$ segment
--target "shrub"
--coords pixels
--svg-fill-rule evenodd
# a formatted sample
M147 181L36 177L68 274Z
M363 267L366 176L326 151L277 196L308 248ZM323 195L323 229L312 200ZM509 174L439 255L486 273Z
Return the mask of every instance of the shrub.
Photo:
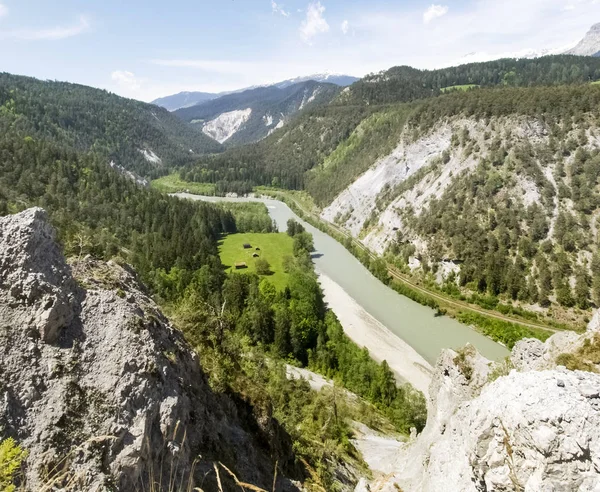
M0 490L7 492L13 492L15 488L14 482L15 476L19 470L28 453L19 446L16 443L13 438L8 438L0 443Z
M270 275L271 273L271 267L269 263L266 259L260 258L258 258L255 263L257 275Z

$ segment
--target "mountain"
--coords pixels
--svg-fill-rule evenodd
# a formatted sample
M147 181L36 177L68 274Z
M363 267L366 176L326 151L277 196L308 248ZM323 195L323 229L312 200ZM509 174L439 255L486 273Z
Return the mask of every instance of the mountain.
M298 189L308 188L320 205L327 205L358 174L365 171L376 157L391 149L403 128L406 118L420 99L436 98L448 92L459 91L476 86L486 87L559 85L565 83L580 84L600 79L600 59L561 55L529 60L507 59L436 70L420 70L409 67L395 67L379 74L373 74L342 90L330 104L312 108L300 114L277 134L269 136L255 145L227 150L222 154L200 159L199 165L186 166L182 174L190 181L203 181L208 178L201 170L210 169L212 182L236 183L234 191L240 191L239 182L246 182L246 189L256 185L268 185L275 183L285 188ZM321 165L325 167L333 159L341 165L331 166L329 177L320 180L308 171Z
M313 81L332 84L344 87L348 86L359 80L359 78L347 75L326 72L318 74L314 74L307 76L302 76L272 84L260 86L253 86L234 91L218 93L192 92L183 92L174 95L156 99L152 103L168 110L173 111L201 104L225 95L243 92L254 89L263 88L274 86L283 89L296 84L309 81Z
M565 53L567 54L585 56L600 56L600 23L593 25L581 41L573 48Z
M600 51L600 24L596 24L591 28L583 39L574 47L570 45L552 48L532 49L523 49L516 51L499 53L473 52L469 53L463 57L446 64L441 67L448 67L461 65L471 63L485 62L507 58L521 59L523 58L530 59L553 55L568 54L582 56L597 56Z
M600 210L600 141L593 136L600 130L600 88L590 84L573 86L488 89L454 93L431 99L409 112L399 107L390 111L406 118L388 147L371 140L380 122L374 119L362 126L322 164L312 171L306 187L324 206L322 218L348 231L371 250L394 259L408 273L419 278L431 278L447 293L477 302L477 296L486 295L493 299L489 306L512 305L552 315L555 320L581 327L592 306L600 306L600 252L591 226ZM370 154L377 157L367 162L359 157ZM349 167L354 167L357 173L348 180ZM345 187L328 203L340 187Z
M321 83L310 80L281 88L274 86L258 88L228 95L192 107L177 110L174 114L183 120L190 123L204 133L218 142L230 146L240 145L255 142L264 138L283 126L299 111L328 103L339 93L340 89L337 85Z
M273 84L274 85L280 88L285 88L292 85L312 80L318 82L334 84L343 87L349 86L360 79L356 77L347 75L324 72L319 74L314 74L307 76L303 76Z
M120 97L102 90L79 85L61 82L42 81L32 78L2 73L0 77L0 112L2 123L20 129L26 136L67 145L78 151L95 153L103 157L105 161L142 176L154 176L163 174L168 168L186 164L202 154L222 151L221 145L188 125L166 110L153 105Z
M485 52L473 52L469 53L464 56L449 63L444 64L442 68L457 66L466 64L486 62L508 58L515 59L532 59L552 55L565 54L566 46L556 48L532 49L523 49L518 51L497 53L493 54Z
M156 99L150 103L162 107L170 111L174 111L178 109L193 106L219 97L219 94L200 92L181 92L177 94Z
M277 133L253 146L228 150L222 154L200 159L199 165L185 168L180 176L191 181L210 178L224 182L270 185L306 190L322 209L321 217L346 231L375 253L384 255L419 281L434 281L450 295L484 304L478 296L488 296L499 309L529 309L552 316L558 321L580 327L592 306L600 306L600 275L600 255L595 238L595 217L600 211L599 182L600 142L595 136L599 129L600 86L589 82L600 80L600 58L561 55L532 59L508 59L431 71L400 66L362 80L343 90L331 104L307 111ZM515 341L502 339L509 346Z

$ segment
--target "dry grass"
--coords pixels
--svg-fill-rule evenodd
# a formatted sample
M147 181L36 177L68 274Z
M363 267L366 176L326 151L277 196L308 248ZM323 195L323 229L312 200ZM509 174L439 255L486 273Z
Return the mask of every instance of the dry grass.
M575 353L564 353L558 356L556 360L556 363L565 367L570 370L578 370L592 372L598 372L597 365L600 364L600 334L595 334L592 339L586 339L581 347Z

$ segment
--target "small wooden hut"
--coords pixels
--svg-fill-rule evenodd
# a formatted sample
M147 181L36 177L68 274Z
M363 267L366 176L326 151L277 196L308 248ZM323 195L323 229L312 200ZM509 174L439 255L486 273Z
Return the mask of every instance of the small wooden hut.
M238 270L241 269L245 269L247 268L247 264L244 262L238 262L235 264L235 268Z
M244 245L243 243L243 248L246 249L250 249L252 248L251 244L247 243L245 243Z

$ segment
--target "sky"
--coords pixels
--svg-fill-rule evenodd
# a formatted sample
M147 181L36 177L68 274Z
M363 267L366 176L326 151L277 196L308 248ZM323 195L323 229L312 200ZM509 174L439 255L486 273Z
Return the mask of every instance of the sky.
M361 76L399 65L409 65L419 68L433 68L528 50L567 48L575 44L593 24L600 21L600 0L304 0L53 0L0 0L0 70L44 79L69 81L106 89L121 95L146 101L182 91L223 92L326 71Z

